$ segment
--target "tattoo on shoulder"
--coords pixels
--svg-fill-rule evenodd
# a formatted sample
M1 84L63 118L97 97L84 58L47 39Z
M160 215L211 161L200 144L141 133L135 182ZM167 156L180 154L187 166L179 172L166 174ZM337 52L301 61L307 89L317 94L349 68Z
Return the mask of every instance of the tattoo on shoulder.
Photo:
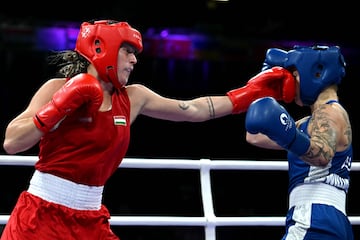
M349 118L349 117L346 111L343 111L343 118L345 119L346 123L346 127L344 133L345 136L347 140L345 146L347 146L352 143L352 131L351 124Z
M330 156L333 156L336 151L337 140L336 131L332 126L337 124L334 119L330 118L328 111L326 110L326 106L323 106L313 112L311 122L308 126L311 126L310 132L312 141L314 145L308 153L306 157L309 159L314 159L320 157L326 159L330 159Z

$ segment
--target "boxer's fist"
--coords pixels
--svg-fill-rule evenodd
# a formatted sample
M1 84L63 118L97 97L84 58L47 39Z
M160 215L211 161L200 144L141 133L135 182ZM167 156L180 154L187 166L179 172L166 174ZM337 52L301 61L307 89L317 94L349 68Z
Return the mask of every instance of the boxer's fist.
M307 136L297 128L293 119L288 113L283 106L282 106L273 98L269 97L265 97L255 101L250 105L246 115L245 124L246 129L249 133L254 134L261 133L267 135L267 136L285 149L294 153L300 156L307 152L310 146L310 138Z
M233 104L233 114L245 112L253 101L259 98L268 96L273 97L277 100L280 100L289 103L294 99L295 95L295 80L292 75L289 71L281 67L274 67L265 71L261 72L249 80L245 86L240 88L229 91L227 94Z
M99 82L96 78L88 74L83 73L77 75L69 80L56 92L54 94L51 101L38 110L33 119L36 126L45 133L51 130L67 116L84 104L86 104L88 113L92 113L98 111L102 103L103 97L103 92Z

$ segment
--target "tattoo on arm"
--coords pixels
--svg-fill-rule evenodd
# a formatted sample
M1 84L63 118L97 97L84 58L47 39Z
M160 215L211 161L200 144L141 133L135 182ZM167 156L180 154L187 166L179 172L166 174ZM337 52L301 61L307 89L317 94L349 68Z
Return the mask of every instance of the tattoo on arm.
M215 118L215 111L212 99L210 98L212 97L206 97L206 101L208 105L209 114L210 118ZM179 108L185 111L186 110L190 107L189 104L184 101L181 101L178 106L179 106Z
M312 141L314 144L308 152L307 151L306 157L309 159L315 159L317 158L328 159L335 154L336 150L336 135L335 131L332 127L331 120L326 112L321 106L320 109L316 110L313 114L312 121L312 129L310 130L311 134Z
M349 118L346 112L344 110L343 115L344 120L345 118L346 124L346 128L344 132L344 136L345 135L347 140L344 144L344 147L346 147L352 143L352 130Z
M179 104L179 107L183 110L187 110L189 107L189 105L183 101L182 100Z
M209 112L210 119L211 118L215 118L215 111L213 103L211 97L207 97L206 99L208 104Z

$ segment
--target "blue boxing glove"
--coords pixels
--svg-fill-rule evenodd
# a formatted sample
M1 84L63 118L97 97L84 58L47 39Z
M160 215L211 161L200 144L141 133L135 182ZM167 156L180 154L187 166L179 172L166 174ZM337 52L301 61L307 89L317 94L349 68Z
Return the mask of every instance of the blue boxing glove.
M310 138L305 134L296 128L295 122L285 109L285 108L278 103L273 97L264 97L255 101L250 105L246 115L245 123L247 131L252 134L263 133L282 147L291 152L300 156L306 153L310 146Z
M275 48L271 48L267 50L265 58L262 69L262 71L264 71L268 69L270 69L275 66L278 66L286 68L286 63L288 60L288 52L281 49Z

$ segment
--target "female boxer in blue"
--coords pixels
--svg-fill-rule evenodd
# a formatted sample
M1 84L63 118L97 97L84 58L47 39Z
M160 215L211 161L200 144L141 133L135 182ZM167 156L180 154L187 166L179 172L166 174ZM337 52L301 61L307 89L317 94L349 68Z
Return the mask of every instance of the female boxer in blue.
M295 122L286 110L273 98L267 97L254 101L249 107L246 117L247 142L260 147L272 149L284 149L288 151L289 181L288 193L289 197L289 208L286 219L286 232L281 240L353 240L354 238L351 224L346 213L346 198L349 186L351 162L353 157L352 146L352 130L347 111L341 105L337 94L338 86L345 74L345 63L339 47L331 46L297 47L287 52L280 49L268 49L264 65L264 69L275 66L282 66L292 72L296 81L296 90L295 103L300 106L309 106L312 114Z

